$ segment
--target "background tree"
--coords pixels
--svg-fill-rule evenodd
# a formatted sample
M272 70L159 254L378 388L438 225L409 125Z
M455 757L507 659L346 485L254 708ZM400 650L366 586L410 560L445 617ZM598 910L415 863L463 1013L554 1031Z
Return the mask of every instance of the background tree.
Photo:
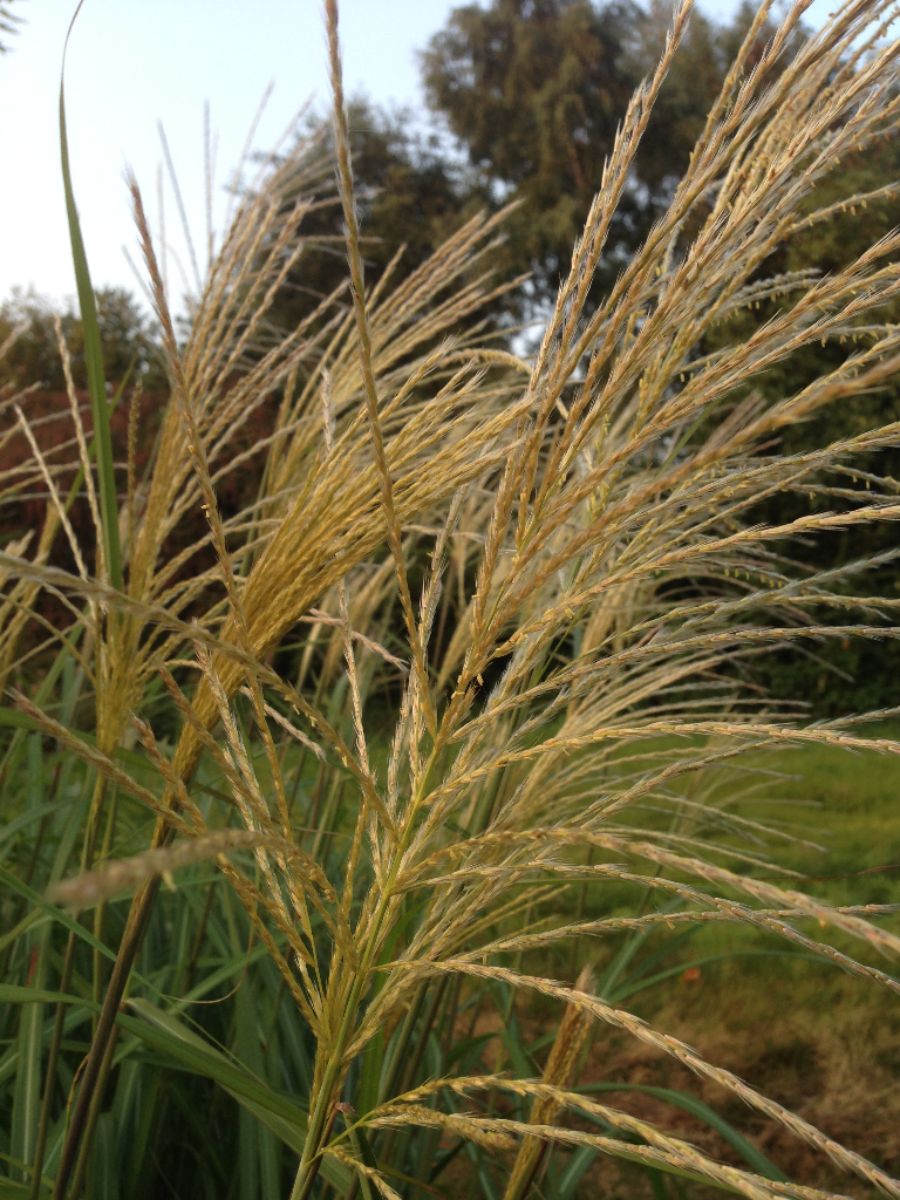
M824 180L809 203L841 205L847 196L871 194L863 204L842 208L832 221L812 225L797 236L767 266L768 275L814 270L821 275L835 275L895 227L900 175L900 139L895 135L845 161L840 172ZM789 649L765 663L764 676L768 690L778 696L803 699L824 715L844 714L855 705L871 709L896 704L896 680L900 674L900 648L893 639L880 643L851 638L824 646L814 655L801 655ZM784 430L779 444L771 449L793 453L854 436L893 421L900 429L900 379L891 385L828 408L816 416L815 429L802 422ZM853 494L869 489L868 472L894 481L895 493L900 490L900 440L894 446L869 455L866 462L857 461L853 472L832 474L822 479L819 493L793 497L785 495L760 507L765 518L785 523L804 512L850 508ZM858 322L843 335L795 355L758 382L757 389L771 400L806 386L826 370L833 370L872 335L871 322ZM897 527L887 522L856 531L837 531L814 546L785 546L785 551L822 570L897 549ZM900 578L896 560L889 559L868 575L871 595L900 601ZM783 297L742 316L748 332L773 317L791 298ZM879 316L894 324L900 319L900 305L896 301Z
M66 495L80 465L73 445L74 427L56 323L66 347L82 423L90 436L93 419L88 399L82 320L71 301L60 307L30 291L18 291L0 307L0 345L7 344L6 352L0 359L0 473L8 471L17 484L0 496L0 542L5 543L42 526L44 519L43 482L22 488L20 469L31 460L31 451L20 425L16 406L20 406L62 495ZM110 418L114 457L123 465L132 449L136 465L143 469L152 452L167 387L153 324L131 294L124 289L108 288L97 291L97 313L109 392L118 396ZM92 545L95 534L92 515L82 494L69 509L69 521L82 545ZM56 565L71 566L66 539L58 535L52 545L50 561ZM54 620L59 613L51 604L48 611ZM136 444L130 447L130 438L136 435Z
M32 291L15 290L9 300L0 305L0 343L16 329L21 332L0 365L0 383L10 382L20 387L38 383L47 391L59 392L65 388L65 382L54 321L58 317L71 361L75 387L85 387L84 342L81 318L69 302L59 308ZM114 388L129 373L132 380L152 389L162 381L154 329L146 313L125 288L100 288L96 295L98 316L107 380Z
M484 205L485 198L472 186L439 137L418 126L409 110L386 110L363 98L356 98L348 108L354 174L358 187L357 203L363 235L366 270L370 282L378 279L402 248L402 256L393 268L395 280L402 280L423 263L444 239ZM330 119L314 115L299 135L292 154L296 164L298 192L308 195L315 205L303 216L301 232L309 247L289 275L273 314L279 324L293 325L347 279L341 215L334 190L331 150L332 132Z
M636 86L658 63L671 16L666 0L652 0L646 9L631 0L611 0L601 5L585 0L494 0L485 9L472 3L455 9L421 56L427 105L443 121L475 175L480 193L495 203L516 198L521 206L509 219L506 271L533 273L532 299L537 305L552 302L600 180L620 120ZM747 4L724 26L696 11L664 85L639 152L627 197L618 212L598 278L598 292L605 289L645 236L687 166L689 155L739 42L756 12Z
M635 78L625 51L639 10L628 0L617 0L600 10L585 0L497 0L485 9L472 4L454 9L444 29L433 37L421 60L428 107L443 119L478 178L482 192L497 204L515 198L522 206L509 220L508 269L533 272L535 297L543 299L554 291L571 255L572 231L581 227L619 120L632 93ZM624 227L632 216L630 208L617 222Z
M504 222L504 244L491 258L500 278L529 275L529 283L493 305L493 317L500 325L538 317L553 297L597 188L620 119L637 83L656 67L671 16L666 0L652 0L646 9L631 0L495 0L485 8L470 3L456 8L420 57L430 127L405 110L387 111L360 97L350 105L349 123L369 278L377 278L403 245L398 278L415 269L453 230L480 207L496 210L513 199L519 205ZM680 177L739 40L755 14L746 4L730 24L722 25L695 11L650 123L598 275L597 292L602 293L637 248ZM277 309L279 321L294 323L342 281L341 218L333 201L331 172L320 169L330 145L330 121L313 118L302 132L295 149L299 178L322 203L304 218L303 232L313 246L291 274Z

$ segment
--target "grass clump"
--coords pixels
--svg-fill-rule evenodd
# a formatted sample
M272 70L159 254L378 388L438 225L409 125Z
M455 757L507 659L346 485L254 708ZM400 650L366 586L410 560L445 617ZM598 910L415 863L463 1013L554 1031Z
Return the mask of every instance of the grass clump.
M785 786L755 755L795 746L896 755L897 741L854 722L809 723L799 708L768 706L753 684L754 659L785 644L893 636L896 600L867 595L864 572L896 556L815 572L790 544L900 516L896 482L869 465L898 435L891 425L794 455L777 451L781 431L878 388L898 371L896 234L878 242L836 275L763 278L772 251L833 209L809 212L817 183L897 129L896 44L878 40L891 5L855 0L785 58L805 6L795 4L759 53L765 5L749 32L667 211L598 307L590 289L639 141L690 14L680 3L660 65L631 101L534 361L498 349L472 319L497 287L477 267L501 220L476 217L401 285L365 279L342 94L337 5L327 2L339 195L345 220L349 283L297 328L275 339L266 317L286 272L315 247L303 235L309 181L290 162L270 171L240 209L179 340L137 186L131 187L151 291L163 335L170 394L147 477L138 479L133 437L117 477L119 568L110 571L109 515L92 490L96 459L72 388L73 456L97 530L95 547L77 545L57 479L64 469L28 437L31 455L5 488L45 487L48 534L2 551L7 742L2 768L15 800L4 842L9 911L4 1066L10 1196L153 1195L415 1196L474 1180L486 1196L573 1195L598 1156L634 1164L660 1187L711 1184L752 1200L836 1194L791 1181L750 1146L739 1166L578 1084L583 1062L614 1032L728 1094L850 1178L900 1197L888 1171L639 1012L644 950L660 930L736 923L893 993L889 962L900 946L882 908L832 901L778 855L795 834L757 806ZM797 392L764 402L753 383L774 364L823 339L850 339L846 359ZM761 296L781 298L778 314L741 342L709 350L708 331ZM832 497L833 505L774 527L757 520L759 500L784 492ZM560 1027L540 1066L521 1032L517 996L547 1006ZM254 462L260 495L234 514L220 507L221 482ZM248 449L239 438L251 412L278 409L270 435ZM485 1065L480 1024L492 1009L503 1032L500 1059ZM168 549L198 507L207 527L172 556ZM63 531L77 568L51 565L50 542ZM6 396L4 406L28 434L27 396ZM50 596L65 617L50 622L40 606ZM850 486L864 454L866 490Z

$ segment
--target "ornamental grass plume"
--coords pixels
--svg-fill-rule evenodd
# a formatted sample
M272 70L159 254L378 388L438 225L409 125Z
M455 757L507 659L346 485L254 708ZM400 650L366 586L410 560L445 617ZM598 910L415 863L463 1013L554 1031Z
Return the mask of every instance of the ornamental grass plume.
M98 738L89 744L33 698L20 698L22 714L152 814L149 848L56 889L60 901L97 905L125 888L135 893L98 1009L52 1179L54 1197L75 1197L90 1169L118 1028L137 1038L176 1013L153 1016L142 981L122 1007L165 877L214 860L310 1049L299 1097L257 1074L253 1102L234 1072L224 1085L293 1156L290 1200L320 1195L401 1196L462 1142L510 1197L527 1195L545 1149L580 1147L757 1199L833 1195L726 1163L663 1128L590 1098L577 1084L580 1048L615 1029L715 1084L861 1182L897 1198L900 1184L882 1168L627 1006L610 973L589 969L605 942L635 945L663 926L734 922L786 940L881 989L900 990L887 968L900 942L873 906L836 906L770 879L781 832L742 807L769 781L741 768L747 752L812 743L896 755L898 743L863 732L859 720L810 722L801 706L768 705L751 678L763 653L834 637L894 638L897 598L868 595L860 579L898 553L819 571L798 561L797 544L900 516L896 481L871 471L872 454L897 442L896 423L792 454L777 447L783 430L886 385L899 370L897 233L882 238L836 274L764 275L773 251L836 210L815 207L817 184L897 130L897 43L881 37L894 11L886 0L853 0L787 57L807 5L794 3L760 51L770 4L753 21L669 206L605 298L594 304L592 283L641 138L690 14L679 2L659 66L631 101L533 362L456 331L495 288L476 264L502 219L475 217L404 284L366 280L341 77L336 0L326 0L339 198L344 218L349 287L268 351L254 353L256 320L302 252L303 187L285 222L286 171L275 171L243 212L215 262L184 347L177 340L138 192L134 193L173 393L142 518L128 485L135 525L124 587L111 587L100 565L77 576L7 549L0 559L7 578L56 592L93 621ZM468 1070L464 1013L486 995L542 999L564 1015L543 1079L530 1076L513 1053L509 1070ZM249 409L278 397L259 501L233 519L219 512L217 483L244 460L229 448ZM772 401L754 389L763 373L823 339L852 342L842 363ZM209 564L191 578L161 560L164 531L197 504L207 513ZM834 507L767 524L760 502L784 494L829 498ZM772 318L724 346L709 336L763 297L778 302ZM162 689L176 730L171 754L142 710L151 679ZM584 968L574 987L553 978L564 946ZM864 455L866 491L848 485Z

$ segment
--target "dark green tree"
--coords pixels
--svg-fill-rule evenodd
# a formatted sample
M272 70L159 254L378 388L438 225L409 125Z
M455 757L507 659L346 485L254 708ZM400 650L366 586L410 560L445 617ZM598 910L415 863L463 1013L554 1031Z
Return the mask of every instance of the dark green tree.
M628 0L617 0L601 10L584 0L495 0L487 9L471 4L454 9L445 28L433 38L421 58L428 106L443 118L479 180L483 192L497 203L516 198L522 205L510 219L507 267L511 272L532 271L538 300L555 291L599 180L604 159L633 90L635 75L628 61L628 40L639 10ZM624 227L633 216L629 209L619 221Z
M836 204L849 195L872 193L871 199L840 212L832 223L811 228L788 249L785 264L788 270L811 266L828 275L863 253L872 244L895 229L900 179L900 140L896 134L845 163L840 173L822 183L822 200ZM843 682L814 663L785 663L784 677L772 681L784 689L809 688L817 708L826 713L849 711L855 706L889 706L896 703L896 680L900 674L900 648L895 641L877 643L853 639L827 650L824 661L844 674ZM900 377L892 385L827 410L825 436L831 441L853 436L892 421L900 428ZM893 522L880 522L851 535L845 531L820 548L834 564L896 549L897 529ZM820 348L820 362L813 362L813 353L798 357L789 385L804 384L825 363L835 365L869 335L862 328L859 333ZM868 577L869 593L900 601L900 566L893 560ZM870 470L895 481L896 492L900 492L900 436L894 445L871 455ZM789 451L803 446L810 432L801 426L786 432L784 445ZM867 499L865 479L845 476L831 481ZM896 301L880 315L884 321L900 322L900 302ZM838 496L824 496L814 502L818 508L839 507L845 502ZM823 441L821 426L816 440Z
M443 120L470 166L482 193L497 202L516 198L522 205L510 219L505 268L513 274L529 270L534 277L532 296L538 305L552 300L601 178L619 123L637 84L655 69L671 22L671 8L664 0L652 0L646 9L632 0L608 0L602 5L586 0L495 0L485 8L472 3L455 9L421 57L428 106ZM602 291L640 243L683 171L736 48L754 15L745 5L729 25L720 25L695 10L661 93L640 150L629 189L617 215L597 283Z
M377 278L402 244L405 248L397 279L414 269L474 210L519 201L505 224L505 242L491 261L501 279L530 275L530 284L500 301L493 314L500 323L536 316L553 298L600 180L605 159L634 88L656 65L672 17L666 0L652 0L645 10L633 0L610 0L602 6L587 0L495 0L485 8L472 4L457 7L421 56L427 104L439 127L429 130L407 110L386 111L361 98L348 106L353 158L369 279ZM646 133L633 179L621 204L598 277L598 293L611 282L669 198L722 81L735 44L754 15L748 6L726 27L695 11ZM316 162L327 161L330 117L310 120L295 149L300 184L322 203L302 221L309 248L290 277L276 313L279 322L297 320L344 278L341 221L329 171L316 171Z
M8 382L20 387L38 384L48 391L61 391L66 384L53 319L58 315L64 340L69 353L76 387L85 387L84 343L81 319L70 303L59 308L31 291L16 290L0 307L0 344L16 329L20 334L0 364L0 383ZM126 376L150 389L162 382L161 369L154 329L148 317L128 291L120 288L101 288L96 293L98 319L107 380L114 387Z
M762 273L769 276L812 270L824 276L836 273L895 228L900 176L900 139L895 134L841 162L840 168L822 181L809 203L810 211L834 205L832 218L808 225L770 257ZM807 654L790 647L760 666L766 689L780 698L805 701L819 714L829 716L896 704L896 680L900 671L900 647L895 642L852 639L809 647ZM829 405L815 414L814 426L801 422L782 431L779 442L770 446L771 453L797 453L854 436L893 422L900 426L900 379L895 383L849 401ZM893 481L900 492L900 438L895 445L871 454L868 463L858 456L853 474L832 473L821 479L818 493L784 494L759 506L758 519L781 524L812 511L841 510L871 499L861 468ZM855 324L840 337L802 350L753 381L755 391L774 399L799 391L824 373L835 369L874 334L867 325ZM852 530L837 530L811 544L793 542L782 546L783 554L822 569L889 552L897 547L896 523L885 521ZM717 346L747 336L793 300L790 294L741 312L719 331ZM900 570L896 561L889 560L876 570L868 572L863 590L873 596L900 601ZM900 322L900 302L895 300L879 314L884 322ZM850 197L868 194L870 198L859 203L845 204ZM806 615L824 619L824 612Z
M358 97L348 107L354 177L357 183L357 204L363 236L367 277L370 283L379 278L402 246L402 257L394 269L394 279L399 282L429 257L443 240L484 204L484 198L470 185L437 136L423 131L409 112L401 109L390 112ZM279 323L295 323L347 279L342 219L330 167L322 170L321 163L332 163L330 116L312 117L294 148L299 191L317 203L303 218L300 231L309 246L289 276L273 315Z
M672 15L667 0L650 0L644 8L629 0L599 4L586 0L494 0L483 7L471 3L456 9L422 57L428 103L445 121L488 197L522 202L510 222L506 271L532 270L535 307L551 302L597 185L619 121L636 83L651 72L661 53ZM695 10L657 102L639 152L627 200L614 227L597 282L598 293L607 287L669 200L734 56L756 17L757 7L746 1L724 25ZM766 684L785 698L808 700L822 712L888 703L889 674L881 668L888 659L900 668L892 648L851 638L847 645L823 648L824 660L790 651L767 672ZM833 221L813 225L780 249L763 268L764 276L812 268L826 274L843 266L895 223L897 193L883 192L863 209L838 213ZM785 431L778 451L796 452L900 418L900 385L842 406L834 405L818 417L815 431L802 424ZM810 206L818 208L855 193L880 190L900 178L897 139L865 151L822 182ZM756 389L772 398L797 390L840 363L852 350L852 333L845 339L804 351L753 383ZM816 566L829 566L888 549L896 539L895 527L885 522L853 535L838 533L816 545ZM761 520L788 521L811 503L824 508L854 503L853 490L863 482L831 477L818 497L780 497L759 510ZM725 339L751 335L790 295L741 313L720 332ZM898 598L897 568L891 563L870 580L872 593ZM900 451L881 451L872 471L900 479ZM754 68L774 27L764 21L747 58L747 69ZM799 28L784 50L791 56L805 35ZM784 553L801 558L811 552L801 545L789 545ZM836 685L832 667L845 674L848 682ZM695 231L684 229L685 253Z

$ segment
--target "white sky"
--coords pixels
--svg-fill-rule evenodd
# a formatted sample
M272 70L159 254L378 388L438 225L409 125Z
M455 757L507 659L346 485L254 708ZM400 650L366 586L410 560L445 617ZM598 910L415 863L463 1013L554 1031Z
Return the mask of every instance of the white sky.
M226 205L223 187L236 166L261 98L270 82L275 87L253 143L264 151L272 148L300 107L311 98L326 102L327 70L320 0L86 0L69 46L66 82L67 121L75 191L94 285L137 286L123 253L124 246L138 259L123 174L127 165L136 172L152 222L157 221L157 175L162 158L157 123L163 123L198 249L205 237L203 113L208 100L217 147L214 225L221 227ZM12 9L27 21L0 64L0 302L19 284L57 300L74 292L59 164L58 95L62 47L76 0L17 0ZM341 24L346 92L364 91L379 103L401 102L416 108L421 102L415 53L445 22L454 0L341 0ZM722 18L734 8L736 0L707 0L702 8ZM175 241L177 218L171 195L166 202L166 233ZM816 0L807 18L814 24L826 15L828 0ZM184 259L183 242L174 251Z

